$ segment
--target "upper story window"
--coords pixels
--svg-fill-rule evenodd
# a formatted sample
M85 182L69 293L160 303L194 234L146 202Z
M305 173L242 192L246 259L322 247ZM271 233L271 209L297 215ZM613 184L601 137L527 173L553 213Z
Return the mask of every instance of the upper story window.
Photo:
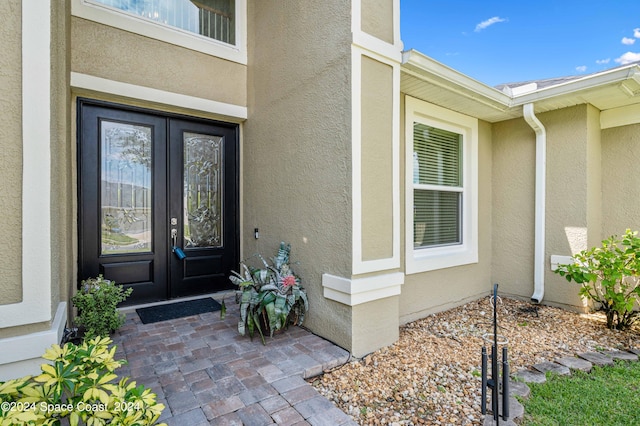
M406 144L406 273L415 273L478 262L478 176L477 172L478 154L478 123L477 119L406 96L405 140Z
M153 21L201 35L230 44L235 45L235 0L90 0L94 2L107 6Z
M172 44L243 64L247 64L246 37L246 0L71 0L72 14L78 17Z

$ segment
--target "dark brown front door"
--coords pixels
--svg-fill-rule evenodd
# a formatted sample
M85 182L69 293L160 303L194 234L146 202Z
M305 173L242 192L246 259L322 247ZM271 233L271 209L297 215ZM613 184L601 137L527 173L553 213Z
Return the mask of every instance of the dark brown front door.
M148 302L213 292L229 288L228 273L238 263L238 126L179 116L173 116L80 99L78 104L79 118L78 134L79 220L79 279L101 275L134 290L127 304Z

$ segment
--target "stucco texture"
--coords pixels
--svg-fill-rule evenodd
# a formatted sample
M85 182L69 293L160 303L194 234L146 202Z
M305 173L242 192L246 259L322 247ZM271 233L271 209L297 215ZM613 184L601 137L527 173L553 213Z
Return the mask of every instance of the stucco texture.
M75 169L75 157L73 157L75 142L71 137L71 106L69 80L70 58L70 4L66 2L53 2L51 22L52 28L52 48L51 121L51 205L52 247L56 248L51 252L52 272L52 318L54 317L59 303L69 299L70 286L75 282L75 256L73 248L76 232L75 212L74 207L75 194L73 190L73 178L72 174Z
M550 255L568 255L587 248L590 242L598 240L601 231L600 218L600 155L599 116L597 110L587 104L537 115L546 129L547 139L546 165L545 266L544 283L545 287L544 302L579 309L583 306L577 292L578 288L550 270ZM522 118L495 124L493 134L494 147L493 152L493 277L507 293L526 298L530 297L533 292L535 221L535 133Z
M304 326L348 349L351 339L351 313L348 306L323 298L321 279L323 273L348 277L351 273L351 189L350 30L350 9L341 1L317 2L262 0L249 2L249 64L248 77L249 99L249 117L244 127L242 152L243 248L242 258L258 252L270 255L281 240L292 243L292 260L300 262L294 267L301 277L310 299L310 310ZM253 228L260 228L260 240L253 239Z
M612 235L622 235L627 228L640 232L640 183L637 177L637 166L640 162L640 124L602 130L602 204L603 216L602 237L605 238Z
M492 289L491 273L492 261L492 170L492 142L491 127L489 123L480 121L478 131L478 240L478 263L420 273L406 275L400 298L399 314L401 323L406 323L424 317L429 314L445 310L489 294ZM400 217L405 217L403 212ZM400 157L405 158L404 153ZM403 200L401 206L405 205ZM404 188L401 193L405 193Z
M242 106L246 105L246 66L228 61L205 54L76 17L71 18L71 41L73 48L71 55L71 71L140 86Z
M394 0L352 0L361 2L361 30L381 40L390 44L394 44L394 10L393 6Z
M393 117L393 67L362 55L362 60L361 131L361 190L362 210L361 214L362 226L362 261L391 258L393 254L393 157L392 153L393 137L392 127Z
M22 275L21 271L22 253L21 237L22 233L22 124L21 45L21 0L8 0L0 2L0 15L6 18L0 28L0 38L4 41L0 45L0 85L2 92L0 99L0 149L3 153L0 157L0 203L3 207L3 217L0 223L0 231L3 236L3 242L0 246L0 300L0 305L20 302L22 298Z

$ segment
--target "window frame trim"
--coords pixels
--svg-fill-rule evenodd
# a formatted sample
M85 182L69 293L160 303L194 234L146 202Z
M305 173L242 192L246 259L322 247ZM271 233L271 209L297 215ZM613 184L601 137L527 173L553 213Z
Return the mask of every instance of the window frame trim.
M405 227L405 273L411 274L470 264L478 262L478 119L425 102L406 95L405 102ZM414 248L414 214L413 133L414 122L454 132L462 135L462 171L463 175L462 190L462 244Z
M235 0L236 28L236 45L226 43L171 26L141 18L136 15L85 0L71 0L71 15L168 43L245 65L247 65L247 13L246 0Z

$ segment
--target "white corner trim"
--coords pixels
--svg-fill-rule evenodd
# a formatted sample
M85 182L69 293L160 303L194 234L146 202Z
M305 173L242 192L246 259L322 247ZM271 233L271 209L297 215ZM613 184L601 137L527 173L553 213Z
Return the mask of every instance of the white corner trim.
M218 115L225 117L231 121L238 122L246 120L248 116L248 110L246 106L242 106L220 102L202 98L141 86L131 84L80 73L71 72L71 87L77 89L92 91L172 106L201 111Z
M610 128L636 124L640 124L640 103L627 106L605 110L600 113L600 126L602 130Z
M156 22L96 3L91 3L85 0L71 0L71 7L72 15L140 35L165 42L241 64L247 65L247 13L246 0L236 0L236 46L231 45L193 33Z
M398 63L402 62L402 55L403 45L400 35L400 0L393 0L393 31L394 43L391 44L367 33L362 30L362 9L360 0L354 0L352 3L351 20L352 38L352 44L366 50L384 56L388 59Z
M401 287L404 283L404 274L401 272L354 279L349 279L328 274L322 274L322 283L324 290L324 297L347 305L352 306L402 294L401 293Z
M50 27L51 15L51 0L22 0L22 131L23 135L22 212L22 302L0 306L0 328L43 322L51 320L51 208L50 204L51 166L50 149L51 135L50 131L51 97L50 79L51 35Z
M60 344L63 336L64 330L67 320L67 302L61 302L58 306L54 319L49 330L0 339L0 347L12 349L0 351L0 365L36 358L40 358L44 354L45 350L53 344Z
M363 50L352 45L352 180L352 230L352 250L353 254L352 271L354 275L393 269L398 269L400 265L400 170L399 166L400 156L400 64L378 55ZM362 107L361 103L362 85L362 78L361 60L362 56L366 56L392 67L392 90L393 94L392 105L392 138L390 142L392 147L392 254L391 258L363 261L362 256L362 132Z

